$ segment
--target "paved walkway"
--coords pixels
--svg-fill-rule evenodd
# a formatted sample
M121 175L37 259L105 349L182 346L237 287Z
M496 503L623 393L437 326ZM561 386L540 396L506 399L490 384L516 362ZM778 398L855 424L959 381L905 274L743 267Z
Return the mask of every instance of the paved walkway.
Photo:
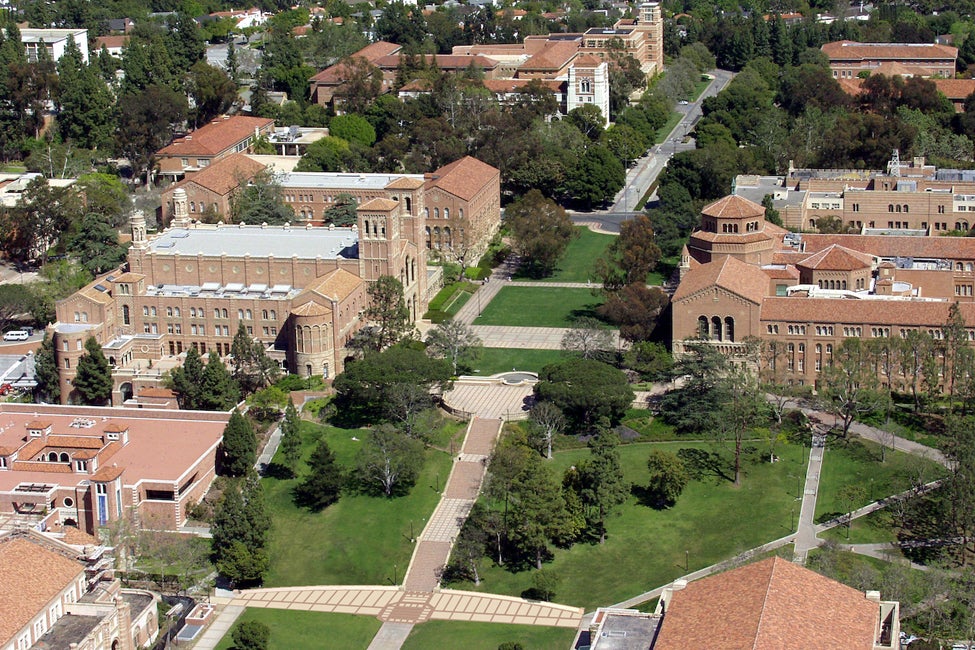
M815 514L819 483L825 449L821 447L813 447L810 451L803 491L798 525L795 537L794 557L797 562L804 564L809 550L819 546L815 521Z
M488 381L466 380L462 378L453 382L453 388L443 395L444 404L454 412L460 414L477 414L481 417L508 420L526 419L531 403L533 385L505 385Z
M495 348L542 349L557 350L561 349L561 342L569 328L524 327L498 326L478 325L476 319L471 328L481 339L484 347ZM620 342L618 330L610 330L614 347L619 348Z

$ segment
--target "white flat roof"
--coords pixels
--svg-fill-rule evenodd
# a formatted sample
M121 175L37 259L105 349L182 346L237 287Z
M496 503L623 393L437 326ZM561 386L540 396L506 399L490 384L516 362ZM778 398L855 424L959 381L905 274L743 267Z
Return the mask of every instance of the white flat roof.
M356 258L355 247L358 241L358 231L352 228L296 227L286 229L282 226L247 226L226 225L218 227L176 228L167 230L149 242L148 250L156 255L219 256L240 256L315 259Z
M337 189L362 189L381 190L398 178L424 179L423 174L363 174L316 172L292 172L278 175L277 179L282 187Z

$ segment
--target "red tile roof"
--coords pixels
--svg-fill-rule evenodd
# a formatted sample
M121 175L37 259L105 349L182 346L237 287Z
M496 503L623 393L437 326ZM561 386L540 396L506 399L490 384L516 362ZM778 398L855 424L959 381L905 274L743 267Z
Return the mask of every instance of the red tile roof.
M824 44L821 49L831 60L845 60L849 59L870 60L884 59L897 60L914 60L925 59L938 60L947 58L952 59L957 58L958 48L937 44L869 43L862 43L844 40Z
M426 184L427 189L435 187L466 200L470 200L488 183L499 175L499 170L490 165L470 156L466 156L433 172Z
M861 592L780 558L775 557L693 582L673 594L660 627L654 650L684 650L693 649L724 650L806 650L812 648L855 650L873 650L880 609Z
M227 195L242 183L248 181L267 167L260 163L241 153L236 153L219 160L200 171L189 174L182 180L170 188L183 187L191 183L222 196Z
M766 321L808 323L816 322L858 325L896 324L900 326L939 328L946 322L951 303L947 301L867 300L832 298L813 298L795 296L791 297L769 297L763 301L761 309L761 320ZM959 303L960 312L968 326L975 326L975 303Z
M735 195L729 195L704 207L702 211L702 214L714 217L723 218L737 218L764 217L765 211L764 207L743 197Z
M802 234L802 250L807 253L817 252L837 243L849 249L885 258L904 257L963 260L975 260L975 238L955 237L925 237L840 234Z
M834 244L808 257L797 264L798 267L813 270L848 271L873 267L873 256L846 248L837 244Z
M83 565L26 539L7 537L0 539L0 573L3 577L3 587L0 591L0 646L12 641L12 637L40 613L51 600L84 573Z
M379 59L383 57L398 54L402 48L402 46L383 41L378 41L363 48L350 56L355 57L363 58L373 64ZM319 72L310 78L311 83L332 84L339 83L344 76L345 66L341 61Z
M938 90L950 100L960 101L965 99L975 91L975 79L953 79L933 78L934 82Z
M424 55L428 65L435 65L442 70L462 70L474 65L485 70L493 70L499 65L497 61L481 55ZM388 55L376 59L373 63L378 67L389 70L396 69L400 62L400 55Z
M529 85L534 80L526 79L484 79L482 82L485 88L494 93L499 94L515 93ZM541 80L542 86L548 89L553 93L562 91L565 82L550 80Z
M256 130L264 130L273 126L274 120L266 118L242 116L223 116L187 135L178 139L158 152L159 156L176 157L197 155L208 156L216 155L241 142L252 136Z
M719 286L756 304L760 304L769 291L769 278L760 267L751 265L729 255L719 260L693 268L686 273L672 299L675 302L685 299L701 291L715 286Z

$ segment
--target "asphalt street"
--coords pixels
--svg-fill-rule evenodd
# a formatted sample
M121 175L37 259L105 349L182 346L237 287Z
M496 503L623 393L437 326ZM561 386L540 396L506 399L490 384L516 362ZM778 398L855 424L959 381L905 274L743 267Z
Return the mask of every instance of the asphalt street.
M574 222L587 224L597 223L603 231L618 233L622 222L631 218L636 214L636 206L666 166L672 156L677 153L695 149L696 143L688 135L702 115L701 103L705 98L714 96L726 87L733 77L733 73L722 70L712 70L710 74L714 76L714 80L696 101L683 105L677 105L676 110L684 115L663 142L653 147L645 157L639 159L627 172L625 185L616 196L612 204L604 210L596 210L588 212L569 212Z

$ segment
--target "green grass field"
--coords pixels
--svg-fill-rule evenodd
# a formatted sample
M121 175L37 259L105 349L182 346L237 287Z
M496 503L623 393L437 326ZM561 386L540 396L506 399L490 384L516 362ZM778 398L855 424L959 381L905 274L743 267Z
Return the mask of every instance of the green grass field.
M296 507L292 500L292 489L298 479L265 478L263 482L273 523L269 547L271 566L265 581L266 586L279 586L325 584L365 584L388 585L401 580L413 550L410 540L412 523L414 533L418 534L441 498L436 489L438 480L441 488L449 473L451 460L448 453L428 449L427 462L415 486L407 496L392 499L344 493L339 501L319 514ZM352 438L362 438L362 431L325 427L302 421L303 458L308 458L320 434L326 436L338 462L345 467L350 466L360 443ZM303 462L298 474L305 471Z
M546 566L562 578L555 595L556 601L589 608L618 602L667 583L684 574L686 557L691 571L731 557L746 550L790 533L790 510L796 507L794 497L795 474L804 471L801 448L790 445L780 445L776 453L783 459L776 463L749 463L740 489L725 480L692 481L672 509L656 510L640 503L634 495L607 521L608 537L604 544L577 544L568 550L557 550L553 561ZM653 444L639 443L619 447L626 480L639 486L647 483L646 459L654 447L676 451L682 447L700 447L694 444L668 443ZM530 586L530 571L512 573L492 565L485 559L479 591L519 595ZM589 450L577 449L558 453L551 463L558 473L586 458ZM458 583L455 588L476 589L471 583Z
M585 227L580 226L575 228L578 236L570 242L566 250L563 254L556 269L551 276L541 279L542 282L585 282L590 281L594 284L600 284L593 272L595 261L606 254L606 251L615 238L614 235L596 233ZM519 273L514 276L518 280L532 280Z
M819 536L823 539L830 539L842 543L851 543L856 544L894 542L897 538L895 531L896 522L894 516L889 509L884 509L860 518L853 521L848 538L846 525L841 525L826 531ZM897 550L896 554L899 558L901 554Z
M539 372L543 366L562 360L564 354L559 350L525 349L503 348L483 348L479 360L474 364L477 370L476 375L486 376L508 371L513 369Z
M268 650L300 650L326 647L337 650L359 650L366 649L381 626L381 622L373 617L331 613L307 612L288 610L248 608L237 621L258 621L268 626L271 631ZM233 646L232 630L216 645L216 650L230 650Z
M560 328L571 327L576 319L584 316L595 317L595 310L603 301L602 297L595 296L587 289L504 286L474 321L474 325L499 325L529 327L545 327Z
M852 483L862 486L865 492L865 499L854 507L859 507L877 499L901 492L911 487L911 478L919 467L924 467L925 481L931 481L944 475L945 470L935 463L903 453L887 451L886 462L882 463L880 446L869 441L852 440L847 443L835 442L827 447L821 474L815 521L819 522L847 512L848 505L836 496L844 486Z
M561 628L467 622L443 621L431 621L414 627L403 646L403 650L424 650L436 648L462 648L466 650L497 650L498 646L505 642L519 642L527 650L563 650L569 647L575 635L575 630Z

